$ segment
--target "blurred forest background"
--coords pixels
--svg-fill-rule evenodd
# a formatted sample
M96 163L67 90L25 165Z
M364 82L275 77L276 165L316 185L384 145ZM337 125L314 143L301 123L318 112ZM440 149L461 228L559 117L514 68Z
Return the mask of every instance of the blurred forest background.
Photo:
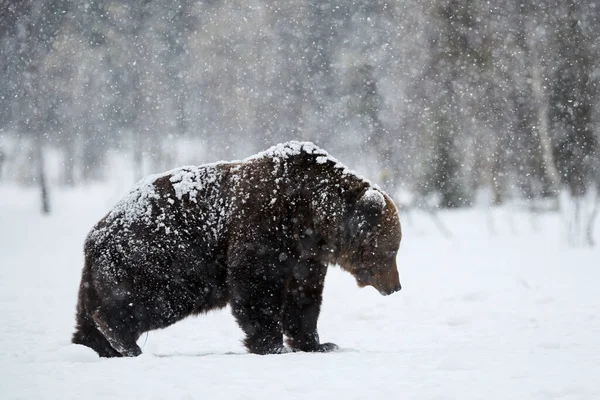
M353 168L376 181L392 194L410 193L406 206L424 205L445 208L469 207L485 191L488 203L497 205L518 201L534 207L557 203L565 193L573 204L586 197L595 205L585 218L596 216L600 181L600 4L595 0L405 0L391 1L303 0L178 0L167 2L144 0L36 0L0 1L0 180L41 185L49 209L47 184L70 186L111 179L113 155L123 155L134 178L189 163L195 164L243 157L289 139L311 140ZM49 153L59 160L57 172L48 179L45 169Z

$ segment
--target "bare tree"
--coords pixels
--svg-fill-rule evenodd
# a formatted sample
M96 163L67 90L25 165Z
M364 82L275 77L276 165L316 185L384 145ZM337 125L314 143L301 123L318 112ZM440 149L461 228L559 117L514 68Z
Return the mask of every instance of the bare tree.
M589 203L597 201L593 195L594 168L598 160L598 140L593 131L592 116L594 94L592 80L593 65L590 51L587 46L586 33L580 23L582 9L580 1L571 0L557 5L563 12L558 14L556 37L555 41L557 59L552 88L552 111L554 127L558 140L554 150L558 170L570 196L572 205L565 205L570 212L569 221L569 240L574 244L586 243L591 246L593 239L586 234L587 220L593 220L597 212L591 211ZM594 197L591 201L590 196Z

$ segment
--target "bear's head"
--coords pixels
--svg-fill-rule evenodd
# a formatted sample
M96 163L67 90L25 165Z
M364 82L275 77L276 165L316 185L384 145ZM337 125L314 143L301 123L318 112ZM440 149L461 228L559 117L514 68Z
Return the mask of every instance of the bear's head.
M345 219L344 234L344 243L342 253L338 261L341 267L352 274L360 287L372 286L383 295L389 295L401 289L396 261L397 252L401 241L401 228L397 210L392 201L387 195L376 189L368 188L355 203L351 204Z

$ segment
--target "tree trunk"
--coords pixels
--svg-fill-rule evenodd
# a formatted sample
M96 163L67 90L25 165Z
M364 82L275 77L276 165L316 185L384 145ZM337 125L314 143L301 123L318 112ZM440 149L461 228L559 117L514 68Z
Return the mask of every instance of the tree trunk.
M531 84L536 112L537 122L537 132L541 149L541 153L543 164L543 172L546 179L550 182L552 191L555 192L560 188L560 176L556 166L551 142L549 132L549 127L547 111L548 106L542 86L542 75L539 57L536 46L534 34L530 33L534 29L530 23L528 27L529 45L529 49L531 57Z
M36 140L35 144L36 152L37 164L38 180L40 189L41 197L41 208L42 214L47 215L50 213L50 205L49 194L47 184L45 165L44 156L44 148L43 150L44 143L43 136L39 131L36 135Z

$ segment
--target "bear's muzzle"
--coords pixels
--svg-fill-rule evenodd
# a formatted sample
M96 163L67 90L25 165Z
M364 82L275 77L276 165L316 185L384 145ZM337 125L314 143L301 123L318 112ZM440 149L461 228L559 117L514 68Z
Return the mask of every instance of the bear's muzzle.
M398 271L396 267L385 273L376 274L372 286L379 291L382 295L386 296L401 290L401 284L400 284Z

